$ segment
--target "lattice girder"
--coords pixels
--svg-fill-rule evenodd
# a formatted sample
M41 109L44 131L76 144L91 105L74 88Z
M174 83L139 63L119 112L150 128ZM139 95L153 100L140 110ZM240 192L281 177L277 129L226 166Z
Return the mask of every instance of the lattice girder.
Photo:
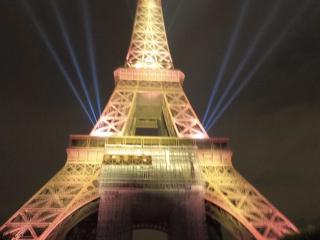
M68 160L65 166L4 224L0 229L0 238L19 240L39 240L52 239L59 235L58 231L65 230L63 224L68 221L75 221L72 217L84 206L99 198L98 179L103 158L108 148L107 140L112 137L126 138L135 111L137 95L143 93L162 95L162 111L170 139L165 141L203 140L207 142L209 138L185 94L182 87L185 75L180 71L174 70L165 29L161 4L161 0L138 0L137 9L131 41L125 64L125 68L121 68L115 71L116 88L98 121L89 136L94 142L104 141L95 146L76 146L68 149ZM201 180L206 183L204 189L208 215L216 218L240 239L247 239L252 237L258 240L275 240L286 234L297 232L297 228L269 202L233 168L231 161L231 152L212 148L205 151L199 147L199 155L194 167L201 170ZM196 151L195 145L187 149L184 145L184 151ZM124 149L131 149L126 144L122 143ZM155 149L159 148L159 144L154 145ZM137 145L141 142L137 139Z
M65 218L84 204L93 200L98 197L98 189L97 180L100 169L100 165L96 164L78 164L68 163L46 184L22 207L0 228L0 231L4 239L16 239L14 240L32 239L36 240L45 239L61 222Z
M123 135L125 128L132 110L135 103L135 93L132 91L118 90L120 89L116 88L111 97L106 107L95 126L90 134L90 135L95 136L119 136Z
M230 214L223 209L222 209L218 206L212 203L213 202L206 201L206 212L207 216L211 218L218 222L236 238L236 239L241 240L254 240L255 238L246 228L246 227Z
M161 4L161 0L138 0L137 7L132 36L130 45L126 60L126 67L132 68L155 69L172 69L173 65L166 34L162 10Z
M232 166L212 166L208 167L204 166L202 169L203 178L207 184L206 196L206 200L213 203L226 211L230 214L249 230L254 237L259 240L275 240L287 234L291 234L297 232L298 230L290 221L271 204L250 184L242 177L237 172Z
M174 132L173 136L177 136L187 138L208 138L208 136L200 121L196 115L181 86L179 82L177 87L174 83L170 83L174 88L167 89L165 86L167 86L165 82L138 81L137 84L131 84L132 81L119 81L115 91L112 95L103 113L92 131L90 135L95 136L107 137L114 136L123 136L128 125L134 113L135 105L135 101L137 94L147 92L157 93L157 92L162 94L164 99L163 110L168 129L169 128L174 125Z
M68 148L68 161L64 167L0 228L0 232L5 239L12 239L21 240L25 239L44 240L54 231L65 228L61 225L71 214L99 197L98 184L98 178L104 154L113 146L119 147L119 143L115 142L110 145L101 148L87 147ZM290 234L298 231L296 227L262 196L258 191L236 172L231 163L231 154L229 150L214 149L200 150L191 147L189 151L198 151L195 169L200 169L202 181L206 183L204 188L206 201L209 206L206 212L236 234L239 239L245 239L251 234L256 240L275 240L286 234Z
M165 99L166 107L169 111L172 123L173 122L178 136L184 138L208 138L207 134L201 123L196 115L183 90L179 92L173 93L165 93Z

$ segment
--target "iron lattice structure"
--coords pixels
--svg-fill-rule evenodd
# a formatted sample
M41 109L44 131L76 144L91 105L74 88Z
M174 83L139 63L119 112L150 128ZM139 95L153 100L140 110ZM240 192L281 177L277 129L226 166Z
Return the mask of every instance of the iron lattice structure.
M166 34L161 4L160 0L156 1L142 0L138 2L134 25L130 47L127 55L126 66L131 68L135 68L168 69L172 69L173 65Z
M297 228L232 167L232 153L228 146L228 139L220 138L209 138L183 91L184 74L178 70L174 70L166 37L160 0L139 0L130 47L125 68L118 69L114 72L116 87L106 107L89 136L71 136L67 152L66 165L5 223L0 227L0 238L20 240L25 239L41 240L48 239L63 239L69 230L85 217L98 209L99 198L106 199L101 204L112 205L114 194L108 195L108 191L102 186L112 183L116 193L121 191L119 184L134 182L138 193L148 186L152 189L169 186L177 190L190 186L200 190L205 204L205 211L208 217L214 219L224 226L238 239L276 240L287 234L298 232ZM138 136L142 132L151 133L152 136ZM146 164L141 156L148 156Z

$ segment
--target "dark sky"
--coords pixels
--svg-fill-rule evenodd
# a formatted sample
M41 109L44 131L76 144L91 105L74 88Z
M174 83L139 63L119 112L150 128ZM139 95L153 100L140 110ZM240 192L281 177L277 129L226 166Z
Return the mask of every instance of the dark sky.
M240 83L300 8L305 7L304 12L292 26L287 34L261 67L241 94L210 131L212 136L229 136L234 154L233 161L236 168L244 176L277 207L300 227L320 223L320 77L320 0L281 0L280 9L238 81ZM35 11L71 75L75 75L51 8L46 0L0 0L0 98L1 118L0 131L1 135L0 154L0 225L64 165L66 157L65 151L69 134L88 134L92 127L66 83L22 6L21 1L28 1ZM175 66L186 73L184 88L199 117L203 115L212 85L223 58L230 34L243 1L235 0L164 0L169 1L166 13L166 23L171 26L168 38ZM132 22L125 0L90 0L89 9L92 16L94 43L97 54L96 59L101 89L101 100L105 105L114 87L113 70L123 65L131 34ZM255 34L261 26L274 1L267 0L251 1L249 12L247 16L226 74L225 83L241 61L243 54L250 45ZM84 73L89 78L90 71L85 42L82 14L78 0L57 1L62 11ZM128 0L133 12L135 1ZM222 95L223 87L218 93Z

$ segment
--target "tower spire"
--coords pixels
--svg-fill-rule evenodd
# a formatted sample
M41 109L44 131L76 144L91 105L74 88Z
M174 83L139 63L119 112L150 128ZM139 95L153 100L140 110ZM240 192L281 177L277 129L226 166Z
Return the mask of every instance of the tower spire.
M67 152L68 158L63 168L51 179L4 224L0 228L0 239L15 240L52 240L73 237L75 232L79 239L95 238L99 240L112 239L131 240L133 235L132 231L137 226L150 226L160 229L168 230L168 239L200 240L208 239L205 220L209 225L212 233L220 232L220 224L238 239L277 240L286 235L298 232L297 228L235 170L232 164L232 153L227 139L221 138L210 139L187 98L182 86L184 75L180 70L174 70L166 37L160 0L138 0L137 12L132 37L125 68L119 68L114 72L115 88L104 110L90 135L71 135ZM95 218L97 231L92 233ZM98 218L86 217L93 216L98 211ZM90 220L90 224L82 224L86 221Z
M128 52L125 65L127 68L160 69L173 69L173 65L166 34L162 9L161 0L138 0L136 13L130 46Z

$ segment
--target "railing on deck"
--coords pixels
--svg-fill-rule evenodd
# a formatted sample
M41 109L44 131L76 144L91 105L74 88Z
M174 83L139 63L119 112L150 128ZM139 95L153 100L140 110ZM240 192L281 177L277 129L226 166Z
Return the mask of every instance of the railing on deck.
M69 147L105 147L109 145L124 145L147 146L168 146L185 147L189 147L193 146L199 149L228 149L229 138L221 138L199 139L182 138L168 137L139 137L135 136L115 137L96 137L85 135L70 135Z

